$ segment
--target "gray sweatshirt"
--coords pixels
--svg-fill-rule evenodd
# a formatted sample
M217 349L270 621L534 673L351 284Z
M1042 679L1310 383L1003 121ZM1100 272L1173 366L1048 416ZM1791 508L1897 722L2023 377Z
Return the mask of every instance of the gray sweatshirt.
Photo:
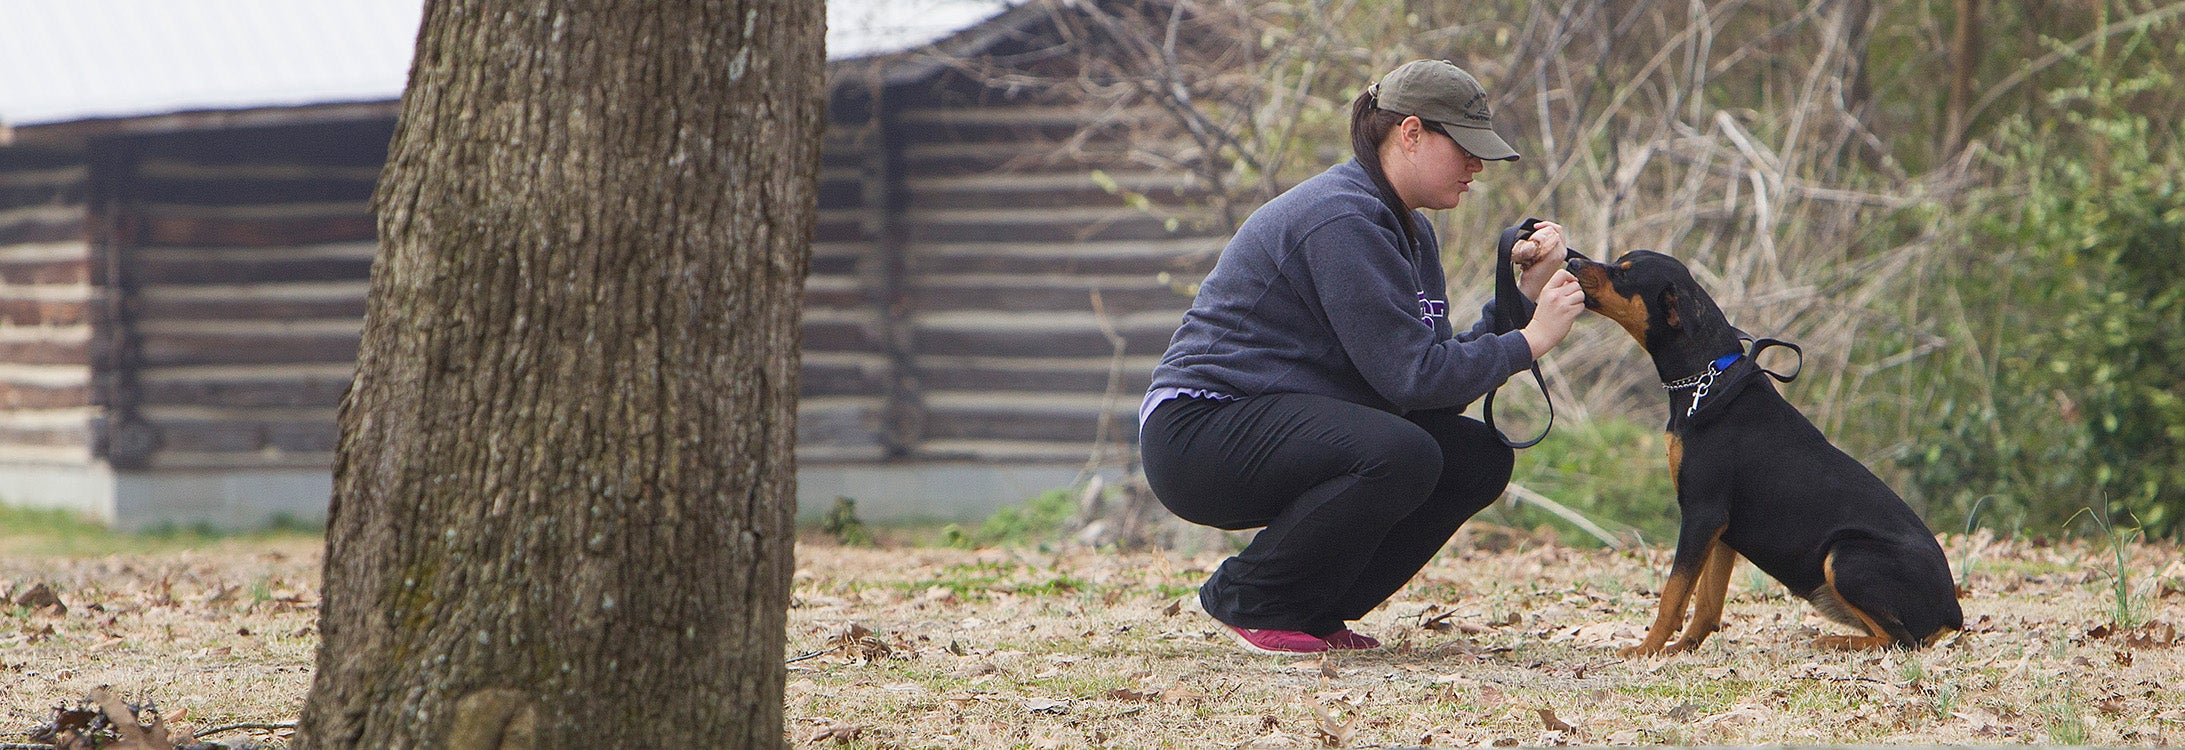
M1470 404L1532 363L1527 340L1519 333L1492 334L1493 302L1488 302L1468 332L1456 336L1447 318L1446 285L1432 228L1413 211L1423 249L1407 250L1394 213L1381 202L1365 169L1353 159L1305 181L1254 211L1227 245L1154 372L1147 408L1174 392L1242 397L1276 393L1319 394L1396 413Z

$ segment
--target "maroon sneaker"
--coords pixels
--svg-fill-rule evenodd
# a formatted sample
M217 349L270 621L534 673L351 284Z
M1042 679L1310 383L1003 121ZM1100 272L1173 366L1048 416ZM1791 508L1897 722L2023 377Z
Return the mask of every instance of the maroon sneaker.
M1329 648L1339 650L1365 650L1381 648L1382 644L1376 639L1344 628L1328 636L1324 639Z
M1223 623L1241 645L1248 650L1264 654L1281 655L1320 653L1329 650L1329 642L1299 631L1243 628Z

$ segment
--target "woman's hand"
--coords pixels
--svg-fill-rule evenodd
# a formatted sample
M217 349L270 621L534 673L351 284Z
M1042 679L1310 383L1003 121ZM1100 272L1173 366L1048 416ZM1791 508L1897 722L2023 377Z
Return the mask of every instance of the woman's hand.
M1585 295L1576 278L1566 269L1556 268L1541 288L1531 322L1519 332L1525 336L1535 361L1560 343L1568 334L1577 315L1584 310Z
M1527 298L1538 302L1542 291L1554 273L1564 267L1567 257L1563 228L1554 222L1539 222L1530 236L1512 247L1512 264L1518 272L1518 283L1520 290Z

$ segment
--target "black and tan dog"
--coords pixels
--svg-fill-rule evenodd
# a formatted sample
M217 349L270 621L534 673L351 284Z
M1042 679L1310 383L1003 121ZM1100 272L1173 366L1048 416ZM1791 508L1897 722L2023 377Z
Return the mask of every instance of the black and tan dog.
M1659 253L1636 250L1609 264L1575 258L1567 264L1585 290L1587 307L1619 323L1648 351L1671 400L1667 453L1682 516L1680 535L1658 613L1641 644L1622 650L1625 656L1692 650L1719 627L1728 578L1740 553L1831 619L1864 630L1865 636L1822 636L1814 645L1842 649L1925 646L1962 627L1962 615L1947 561L1932 532L1894 491L1856 460L1839 449L1777 391L1768 376L1747 352L1741 336L1680 261ZM1693 618L1675 643L1669 641L1695 596Z

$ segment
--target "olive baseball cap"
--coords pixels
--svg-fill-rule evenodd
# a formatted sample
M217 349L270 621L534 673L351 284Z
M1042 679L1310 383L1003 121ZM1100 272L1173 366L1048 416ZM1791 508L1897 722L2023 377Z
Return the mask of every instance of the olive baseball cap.
M1492 129L1492 111L1486 93L1475 77L1446 60L1417 60L1395 68L1370 89L1380 109L1415 116L1438 125L1465 150L1482 160L1516 160L1520 155Z

